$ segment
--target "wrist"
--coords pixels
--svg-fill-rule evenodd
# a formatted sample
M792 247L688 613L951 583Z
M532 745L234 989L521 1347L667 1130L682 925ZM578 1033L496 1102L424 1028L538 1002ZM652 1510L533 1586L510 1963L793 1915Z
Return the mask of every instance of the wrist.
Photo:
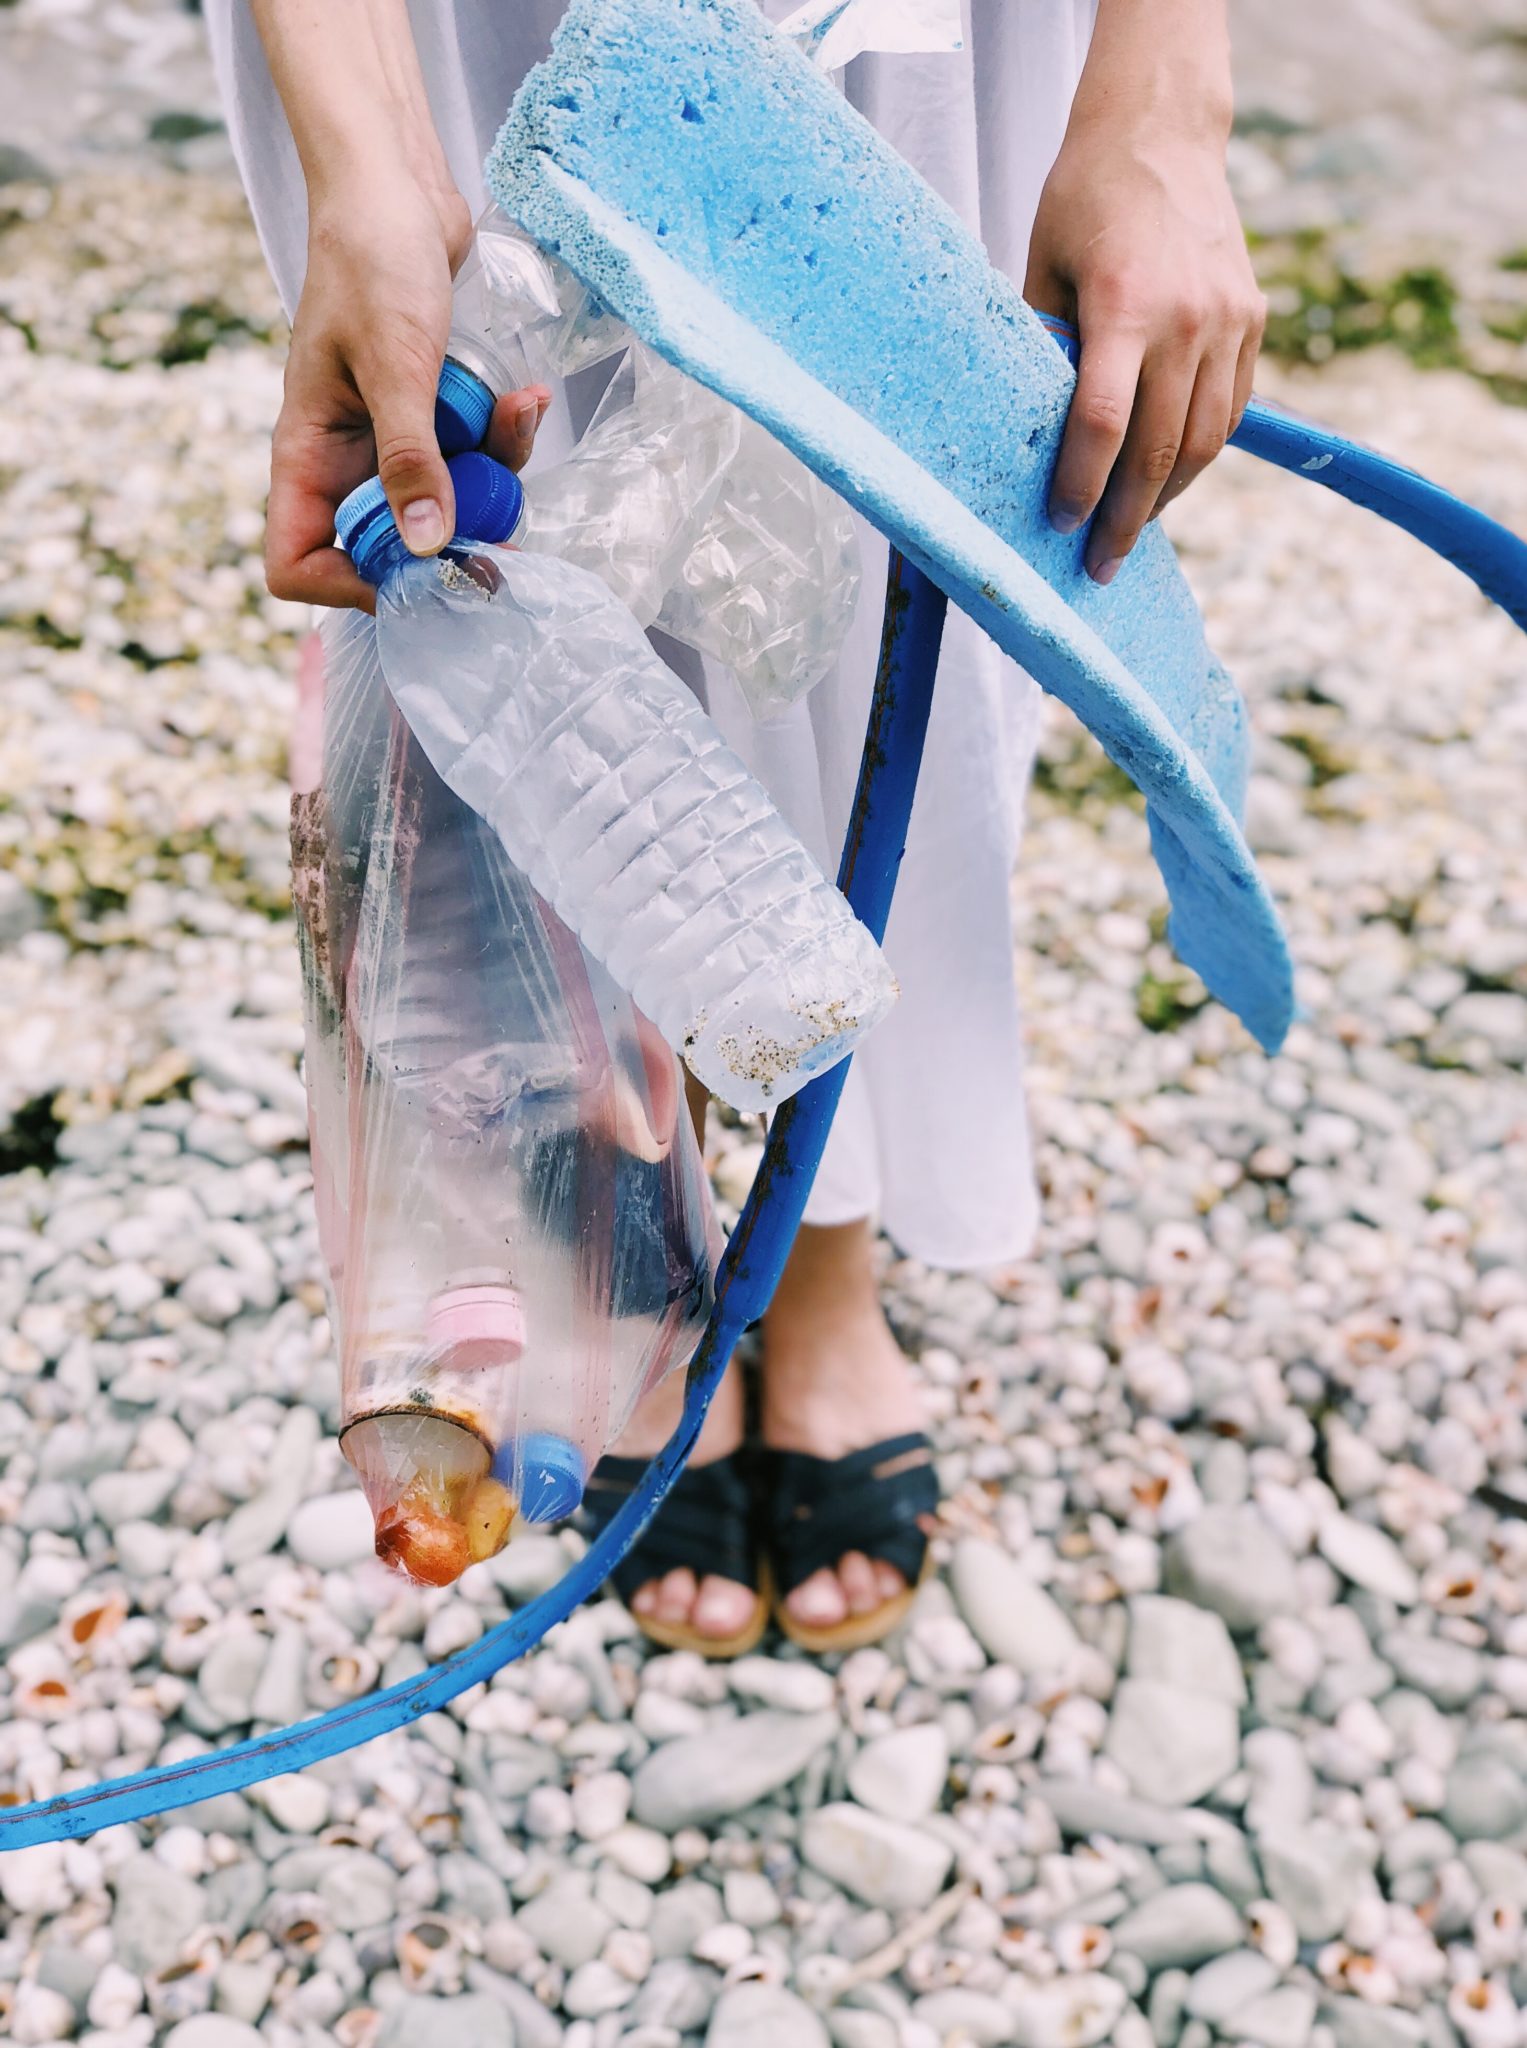
M391 224L392 235L427 233L430 221L438 232L452 271L464 254L472 233L470 207L441 164L437 167L427 162L418 168L400 156L395 137L359 140L350 148L327 153L322 170L307 180L309 243L351 242L365 233L365 223Z
M1228 28L1224 0L1100 0L1094 36L1074 100L1068 131L1083 131L1099 141L1105 133L1150 137L1224 154L1233 119L1233 92Z

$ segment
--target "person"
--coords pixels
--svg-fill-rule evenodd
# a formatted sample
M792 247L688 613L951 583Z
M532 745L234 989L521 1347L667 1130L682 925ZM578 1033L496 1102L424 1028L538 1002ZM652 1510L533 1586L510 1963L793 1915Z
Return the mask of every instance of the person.
M805 1221L761 1334L760 1460L743 1466L744 1396L735 1370L717 1395L689 1471L617 1583L655 1638L727 1655L756 1642L766 1615L750 1523L748 1472L756 1473L780 1623L810 1649L873 1641L902 1615L924 1559L927 1511L936 1500L914 1379L882 1313L871 1254L876 1220L905 1252L933 1266L972 1269L1023 1255L1036 1225L1007 898L1036 737L1038 691L960 616L951 616L901 893L886 942L903 1000L856 1062ZM1227 0L966 0L965 48L956 54L860 56L845 73L847 95L950 203L1039 310L1073 319L1081 333L1079 377L1050 491L1051 520L1068 532L1090 519L1085 565L1106 584L1150 520L1218 455L1248 399L1265 314L1225 175L1231 104ZM481 164L519 79L547 49L565 0L204 0L231 136L264 249L294 322L283 404L274 435L266 555L272 592L321 605L369 605L370 596L334 543L333 511L348 489L378 470L410 548L428 555L449 538L450 483L433 436L433 394L449 325L451 280L484 197ZM706 664L687 675L796 827L828 862L847 816L878 638L885 546L866 530L864 596L839 670L780 726L753 727L730 678ZM487 446L514 466L569 445L568 409L537 386L499 399ZM618 1449L639 1461L671 1433L683 1390L672 1381L647 1400ZM609 1513L635 1468L607 1459L590 1497ZM794 0L759 0L776 21Z

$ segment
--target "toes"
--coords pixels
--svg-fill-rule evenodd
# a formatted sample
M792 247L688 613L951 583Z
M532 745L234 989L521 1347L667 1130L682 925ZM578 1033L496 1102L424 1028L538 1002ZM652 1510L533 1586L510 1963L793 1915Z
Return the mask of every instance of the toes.
M874 1566L879 1604L889 1603L906 1591L907 1581L901 1572L889 1564L876 1560Z
M656 1599L651 1617L670 1625L683 1625L690 1621L697 1596L697 1584L694 1573L687 1568L676 1568L657 1583Z
M758 1596L739 1582L711 1574L702 1580L692 1614L692 1625L701 1636L718 1639L738 1635L753 1618Z
M849 1613L857 1616L870 1613L881 1603L874 1566L864 1553L852 1551L840 1557L837 1572Z
M836 1574L824 1568L811 1575L787 1596L785 1604L793 1619L804 1626L815 1628L833 1627L848 1617L848 1608L843 1588Z
M660 1581L653 1580L645 1583L639 1588L631 1602L631 1611L641 1617L650 1619L655 1617L658 1605Z

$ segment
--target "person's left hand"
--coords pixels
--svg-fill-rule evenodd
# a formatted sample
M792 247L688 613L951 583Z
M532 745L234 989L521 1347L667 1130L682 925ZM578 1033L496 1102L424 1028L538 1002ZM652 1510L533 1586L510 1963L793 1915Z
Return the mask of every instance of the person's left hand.
M1036 309L1075 321L1082 339L1078 379L1050 491L1050 518L1061 532L1073 532L1091 517L1084 564L1096 582L1110 583L1147 523L1219 454L1247 405L1266 312L1225 175L1223 141L1177 134L1162 122L1134 124L1113 104L1105 116L1074 118L1043 193L1030 249L1024 296Z

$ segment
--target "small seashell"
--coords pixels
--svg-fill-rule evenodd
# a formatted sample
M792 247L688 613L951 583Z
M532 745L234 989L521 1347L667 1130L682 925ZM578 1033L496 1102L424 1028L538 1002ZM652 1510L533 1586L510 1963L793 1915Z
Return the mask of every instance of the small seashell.
M1107 1929L1099 1925L1089 1923L1065 1922L1051 1931L1050 1940L1056 1959L1062 1971L1072 1973L1101 1969L1112 1955L1112 1939Z
M380 1668L375 1657L364 1645L352 1644L342 1651L332 1653L318 1652L310 1660L307 1668L306 1689L308 1697L316 1707L325 1708L343 1704L367 1693L376 1686Z
M1263 1954L1282 1971L1292 1967L1298 1955L1298 1937L1292 1918L1286 1909L1274 1901L1263 1899L1251 1903L1246 1912L1248 1937L1253 1947Z
M1457 1552L1447 1552L1424 1573L1421 1589L1423 1602L1445 1614L1470 1616L1482 1613L1490 1604L1489 1584L1478 1560Z
M968 1961L949 1948L925 1941L913 1949L903 1967L902 1974L909 1988L920 1995L957 1986L963 1982Z
M1516 2048L1520 2038L1520 2015L1514 1999L1500 1977L1459 1982L1450 1991L1447 2002L1448 2017L1470 2048Z
M462 1988L463 1955L460 1938L450 1922L437 1916L422 1916L399 1927L396 1937L395 1951L400 1971L409 1989L424 1994L454 1994Z
M329 1910L316 1892L275 1892L267 1901L260 1918L261 1927L284 1953L295 1959L314 1955L333 1930Z
M1043 1716L1033 1709L1019 1709L1015 1712L990 1723L978 1733L972 1745L971 1754L978 1762L1008 1764L1032 1757L1037 1751L1044 1734L1046 1725Z
M723 1985L726 1989L738 1983L784 1984L790 1971L787 1959L776 1951L751 1950L723 1973Z
M1509 1901L1500 1900L1479 1906L1471 1922L1471 1932L1480 1967L1486 1971L1512 1968L1523 1955L1523 1913L1519 1906Z
M1036 1928L1019 1926L1009 1928L999 1942L997 1952L1000 1960L1033 1981L1047 1982L1059 1974L1060 1966L1054 1951L1042 1933Z
M217 1960L207 1954L192 1960L178 1961L149 1976L144 1987L149 2010L157 2024L168 2025L210 2010L216 1982Z
M13 1698L12 1712L23 1719L45 1723L59 1723L71 1718L81 1710L81 1695L72 1680L62 1674L50 1673L36 1678L18 1687Z
M213 1625L215 1617L209 1614L191 1613L178 1618L165 1633L159 1649L159 1660L166 1670L179 1676L189 1676L196 1672L217 1639L217 1632Z
M339 2048L374 2048L381 2032L384 2014L374 2007L358 2006L344 2013L333 2023L332 2032Z
M128 1615L128 1602L121 1590L113 1589L105 1593L93 1592L78 1596L64 1607L60 1621L60 1634L71 1650L95 1651L118 1632Z

